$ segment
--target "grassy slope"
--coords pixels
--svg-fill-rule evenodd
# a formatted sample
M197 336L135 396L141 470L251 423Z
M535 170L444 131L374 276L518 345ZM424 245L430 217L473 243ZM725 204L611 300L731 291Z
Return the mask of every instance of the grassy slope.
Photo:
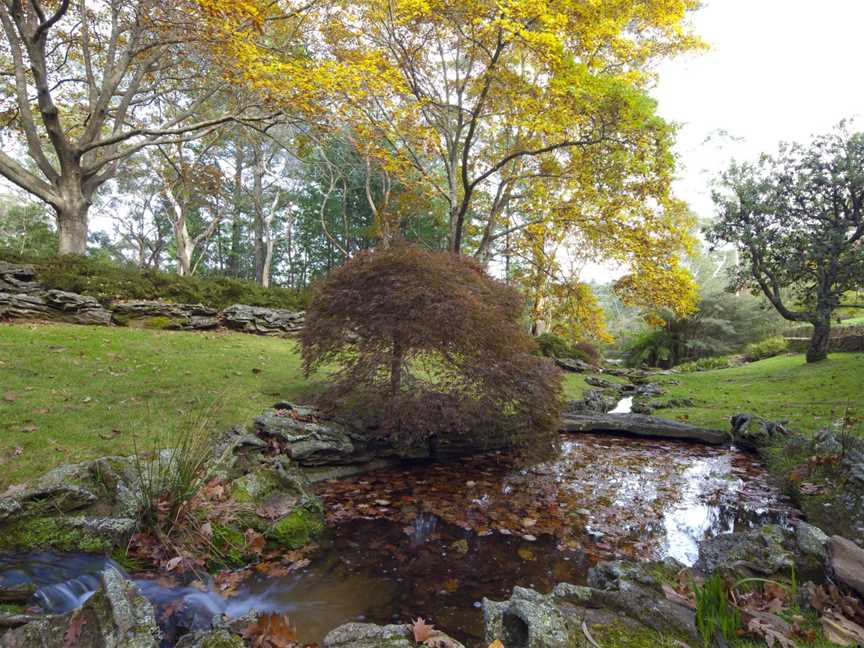
M254 416L280 399L299 399L309 384L302 374L295 342L233 333L192 333L66 325L0 324L0 488L38 475L56 465L108 455L131 453L136 438L139 447L148 450L161 440L166 446L179 426L212 410L212 424L215 429L248 424ZM569 374L564 384L568 398L580 398L585 385L582 375Z
M787 420L796 429L809 433L826 426L843 414L848 407L864 415L864 354L834 354L826 361L809 365L805 361L803 355L785 355L735 368L675 375L681 384L667 387L667 396L677 398L690 397L696 402L696 407L678 410L660 410L658 414L673 418L686 417L693 423L726 429L730 416L738 412L752 412L773 420Z
M150 450L155 440L166 439L185 421L212 410L213 425L220 429L235 424L246 424L260 411L280 399L296 398L309 383L304 380L294 342L240 334L199 334L63 325L17 325L0 325L0 487L36 475L57 464L131 451L137 434L139 446Z

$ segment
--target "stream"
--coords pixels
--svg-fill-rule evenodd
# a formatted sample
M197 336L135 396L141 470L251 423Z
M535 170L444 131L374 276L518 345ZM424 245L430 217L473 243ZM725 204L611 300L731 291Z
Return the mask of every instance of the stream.
M588 569L600 560L619 558L642 560L673 558L689 566L696 560L701 539L769 522L785 524L797 513L771 484L756 458L733 449L604 435L564 435L560 458L543 464L526 465L504 452L445 464L421 464L319 483L315 489L326 505L328 528L306 566L281 576L255 573L228 592L206 578L182 584L169 574L129 574L155 606L167 647L188 630L208 627L213 615L241 616L252 610L289 613L302 642L319 642L330 629L354 619L377 623L403 622L420 615L469 646L482 639L481 598L506 599L516 584L548 592L556 582L585 583ZM98 573L105 568L123 569L108 558L90 555L0 554L0 585L31 582L40 587L34 602L52 612L66 612L82 604L98 585Z

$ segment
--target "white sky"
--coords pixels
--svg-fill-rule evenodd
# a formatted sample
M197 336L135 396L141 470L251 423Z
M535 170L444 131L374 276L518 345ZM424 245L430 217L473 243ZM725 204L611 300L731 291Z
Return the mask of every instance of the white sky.
M688 202L699 218L714 216L710 184L733 160L754 160L763 152L774 152L781 141L806 141L810 136L826 132L844 118L855 118L859 128L864 129L864 81L859 71L864 52L864 0L705 0L703 8L693 14L691 21L696 32L709 44L711 50L670 60L659 67L659 84L652 94L658 99L660 115L680 125L676 151L680 160L675 192ZM594 263L583 270L583 279L607 281L622 273Z
M660 81L655 93L662 116L681 125L677 149L681 166L676 190L702 218L713 214L709 183L733 159L755 159L762 152L773 152L780 141L799 141L829 130L843 118L857 117L858 128L864 128L864 83L860 71L864 46L861 28L864 23L864 0L705 0L705 6L692 16L695 29L711 46L710 51L670 61L659 68ZM741 142L716 136L721 129Z

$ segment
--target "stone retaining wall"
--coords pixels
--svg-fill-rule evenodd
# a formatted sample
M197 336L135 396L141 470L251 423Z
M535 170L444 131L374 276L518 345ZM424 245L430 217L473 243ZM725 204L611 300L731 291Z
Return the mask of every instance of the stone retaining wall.
M829 352L833 353L844 352L864 352L864 335L845 335L841 336L832 336L829 341ZM810 338L791 338L787 337L786 340L789 344L789 349L792 351L802 353L806 351L809 345Z
M301 331L304 324L304 312L236 304L220 311L200 304L178 304L155 301L115 301L102 305L94 298L74 293L51 289L39 283L33 266L0 263L0 319L43 320L95 325L113 325L166 330L205 330L224 328L246 333L273 336L293 335Z

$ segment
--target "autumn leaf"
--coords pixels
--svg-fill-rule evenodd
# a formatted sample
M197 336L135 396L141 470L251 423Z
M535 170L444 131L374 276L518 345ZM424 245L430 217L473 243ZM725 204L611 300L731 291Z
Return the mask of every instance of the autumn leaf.
M252 640L252 648L298 648L296 641L296 629L291 625L289 617L284 614L269 613L259 616L255 621L244 628L240 633L245 637Z
M423 618L418 618L408 627L412 631L415 642L422 643L434 636L434 626L430 624L427 624Z
M504 644L499 640L495 640L487 647L490 648L505 648Z
M74 612L64 634L64 648L71 648L77 645L81 635L83 628L87 621L87 620L80 609Z
M249 528L244 535L247 551L256 555L260 555L263 551L266 545L266 541L263 535L253 529Z

